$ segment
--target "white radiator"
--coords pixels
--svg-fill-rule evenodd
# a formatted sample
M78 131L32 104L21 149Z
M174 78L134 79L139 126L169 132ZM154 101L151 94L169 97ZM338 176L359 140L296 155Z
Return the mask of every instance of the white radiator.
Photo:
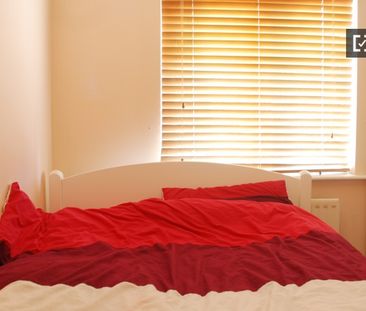
M318 199L311 199L311 212L319 218L328 224L332 227L338 232L340 231L340 203L338 198L322 198Z

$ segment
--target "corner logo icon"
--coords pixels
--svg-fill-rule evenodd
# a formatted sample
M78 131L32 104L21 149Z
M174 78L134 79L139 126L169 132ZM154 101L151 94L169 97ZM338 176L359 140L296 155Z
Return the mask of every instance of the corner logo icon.
M346 50L346 56L352 58L362 57L366 57L366 29L347 29L346 35L347 45Z

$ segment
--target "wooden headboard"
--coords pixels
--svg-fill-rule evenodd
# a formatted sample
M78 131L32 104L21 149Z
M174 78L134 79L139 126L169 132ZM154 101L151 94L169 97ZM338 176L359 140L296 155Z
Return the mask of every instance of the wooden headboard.
M54 171L49 175L47 211L55 211L67 206L74 206L82 208L91 208L106 207L129 201L135 201L152 197L161 197L161 187L200 187L230 185L263 181L285 179L289 197L293 203L305 209L310 211L311 185L311 175L307 172L301 172L299 177L292 177L269 171L242 166L224 164L197 162L158 162L152 163L123 166L105 169L64 178L62 171Z

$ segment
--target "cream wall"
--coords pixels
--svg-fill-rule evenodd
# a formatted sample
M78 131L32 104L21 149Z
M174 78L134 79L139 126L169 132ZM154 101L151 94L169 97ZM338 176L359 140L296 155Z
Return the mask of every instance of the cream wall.
M0 0L0 140L1 149L0 156L0 205L2 205L10 182L19 181L21 185L39 206L44 206L44 182L43 173L49 171L50 147L50 112L48 74L48 19L48 9L46 0Z
M52 0L51 5L51 50L53 121L53 166L64 171L68 175L85 171L124 164L159 161L160 155L160 0L117 1L113 0Z

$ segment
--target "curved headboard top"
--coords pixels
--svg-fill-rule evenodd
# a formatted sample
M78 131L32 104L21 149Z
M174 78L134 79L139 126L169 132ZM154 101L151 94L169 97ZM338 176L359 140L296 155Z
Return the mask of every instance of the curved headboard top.
M285 179L289 197L293 203L305 209L310 211L311 183L311 175L307 172L301 172L299 177L293 177L269 171L243 166L216 163L196 162L154 162L156 163L137 164L104 169L68 177L64 177L62 172L56 170L50 173L49 182L48 211L55 211L67 206L73 206L83 208L95 208L112 206L123 202L136 201L153 197L161 197L161 187L203 187L231 185L273 180Z

